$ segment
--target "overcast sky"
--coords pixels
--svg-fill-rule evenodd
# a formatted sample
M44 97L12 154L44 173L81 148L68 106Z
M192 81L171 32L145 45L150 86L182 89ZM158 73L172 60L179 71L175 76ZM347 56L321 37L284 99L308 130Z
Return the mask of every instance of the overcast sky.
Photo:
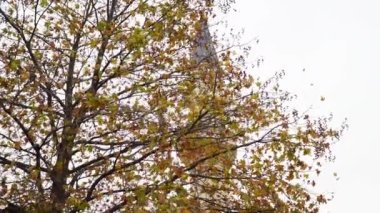
M346 116L350 127L339 143L334 146L334 151L337 158L334 164L327 166L319 184L319 190L326 192L335 192L335 199L323 208L321 212L339 213L344 212L373 212L378 211L378 200L380 188L380 144L378 139L380 132L380 82L380 1L374 0L236 0L235 8L238 12L233 12L226 18L235 29L245 28L244 42L259 36L260 41L258 45L254 45L253 54L264 58L264 63L260 68L253 71L255 76L267 76L271 73L285 68L287 75L281 84L287 89L298 94L300 107L308 108L312 104L314 114L328 114L332 112L335 116L337 121L342 121ZM331 174L335 171L339 174L339 180L335 181ZM320 96L325 96L327 101L320 103ZM305 73L301 70L306 67Z

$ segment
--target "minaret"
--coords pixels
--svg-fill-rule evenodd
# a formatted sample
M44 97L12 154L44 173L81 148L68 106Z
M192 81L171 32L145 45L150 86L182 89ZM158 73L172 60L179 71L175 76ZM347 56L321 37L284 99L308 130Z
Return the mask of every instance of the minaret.
M199 32L195 41L196 45L194 49L192 54L192 58L195 62L199 63L206 62L214 66L218 66L218 60L216 51L213 43L212 38L207 21L207 19L203 18L202 17L201 23L201 27Z
M193 47L191 54L191 59L197 65L206 66L211 69L205 69L205 71L209 70L213 70L216 72L222 72L212 37L210 32L208 23L206 17L201 17L200 28L197 33L197 37L195 39L195 44ZM196 180L196 184L201 184L199 185L195 185L193 189L195 190L198 196L207 199L217 198L219 196L228 196L228 194L218 192L220 193L214 195L205 193L200 185L217 186L223 182L215 183L208 179L204 179L200 178L199 180ZM219 170L220 172L209 174L209 170L205 170L205 167L201 166L199 168L195 168L193 172L201 175L220 176L224 175L223 169L229 169L231 165L226 165L223 160L219 160L214 164L212 165L213 169ZM213 149L212 147L216 146L222 149L230 147L234 145L234 141L228 142L221 144L217 141L214 141L215 144L210 144L210 148ZM231 153L227 153L218 157L222 158L226 158L232 162L236 157L236 152ZM195 160L200 157L202 157L202 151L199 153L194 153L194 158L192 159L182 158L182 161L188 163ZM207 203L201 201L198 207L203 208L201 207ZM219 79L215 79L216 80L208 83L212 84L216 84ZM200 87L207 87L201 83L197 86ZM219 92L214 90L214 96ZM196 146L197 141L193 141L190 143L195 143ZM222 147L225 145L227 147Z
M211 34L209 30L209 26L207 22L207 18L202 17L201 22L201 28L199 32L195 41L196 41L196 45L193 50L192 55L192 60L194 61L198 64L204 63L205 65L209 66L210 70L213 70L217 72L222 72L215 47L214 46L213 40ZM227 153L224 157L230 156L234 158L236 157L235 153ZM234 141L229 142L225 143L226 146L232 146L234 145ZM218 83L219 79L216 79L216 82L209 82L210 84L214 84ZM215 165L219 168L224 168L225 165ZM219 91L215 91L216 95ZM202 84L197 86L202 87ZM217 143L219 142L214 142Z

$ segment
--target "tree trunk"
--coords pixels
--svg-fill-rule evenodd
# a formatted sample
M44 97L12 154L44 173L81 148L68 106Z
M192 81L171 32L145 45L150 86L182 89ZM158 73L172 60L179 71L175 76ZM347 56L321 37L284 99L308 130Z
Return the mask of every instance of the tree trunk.
M72 155L72 150L77 128L76 129L73 125L69 125L63 129L62 135L62 139L61 143L57 146L57 160L52 172L51 178L53 183L52 186L51 196L53 212L63 212L69 194L67 191L67 180L69 167L69 163L71 159Z

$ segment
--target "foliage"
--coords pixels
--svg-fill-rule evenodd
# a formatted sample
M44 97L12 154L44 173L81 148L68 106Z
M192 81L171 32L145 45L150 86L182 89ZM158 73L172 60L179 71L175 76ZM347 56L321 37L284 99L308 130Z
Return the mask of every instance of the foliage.
M307 115L287 108L285 103L293 97L278 89L277 80L261 83L245 72L239 64L241 58L233 56L229 50L218 53L219 61L217 66L206 61L197 62L190 56L204 22L212 13L213 2L197 0L99 0L47 1L6 0L0 2L1 31L0 46L0 140L1 204L16 206L24 211L41 212L115 211L138 212L156 211L203 212L235 211L248 212L300 212L317 211L319 205L326 202L326 197L309 192L308 188L315 185L311 174L318 173L321 162L330 157L330 143L342 132L329 128L327 118L312 119ZM222 1L221 6L228 8L229 1Z

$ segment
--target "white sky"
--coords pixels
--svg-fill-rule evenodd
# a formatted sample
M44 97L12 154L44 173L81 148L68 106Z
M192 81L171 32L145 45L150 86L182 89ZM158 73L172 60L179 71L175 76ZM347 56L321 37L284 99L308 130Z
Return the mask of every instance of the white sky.
M380 14L380 1L372 0L236 0L235 8L238 12L233 12L226 18L235 29L245 28L244 42L256 37L260 37L259 45L254 45L253 54L263 56L264 62L260 69L252 71L257 76L267 76L282 69L287 71L286 77L281 84L289 90L299 95L299 102L301 108L306 108L313 104L314 115L323 114L328 115L331 111L335 116L337 121L341 121L347 116L350 127L339 143L334 146L334 151L337 158L334 164L326 166L319 185L320 190L327 192L335 192L335 199L322 209L321 212L339 213L344 212L375 212L378 208L378 199L380 188L380 144L378 140L380 131L380 94ZM336 170L340 180L335 181L331 174ZM326 97L326 101L321 104L320 99L322 95ZM307 68L305 72L301 72L303 68Z

